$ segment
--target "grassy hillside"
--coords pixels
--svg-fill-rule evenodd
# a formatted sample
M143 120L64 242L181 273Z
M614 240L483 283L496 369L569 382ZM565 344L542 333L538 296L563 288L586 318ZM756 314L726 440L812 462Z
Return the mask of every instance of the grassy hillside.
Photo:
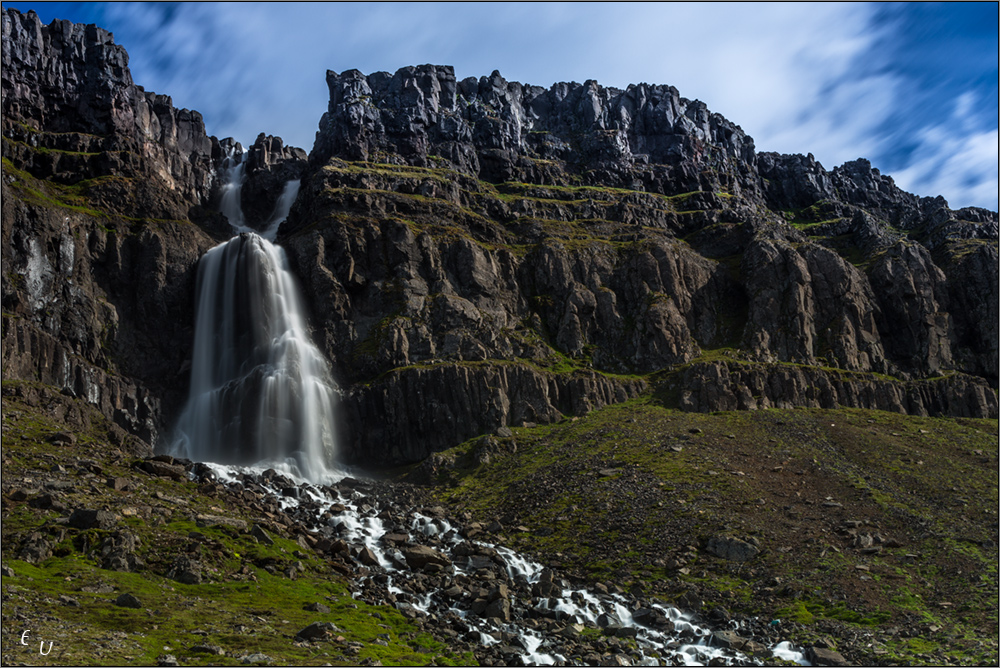
M476 439L438 456L409 475L433 478L435 494L457 512L467 511L483 522L499 519L496 538L584 579L638 586L708 615L750 615L776 621L804 645L831 634L844 653L863 663L995 663L997 659L997 421L914 417L876 411L799 409L705 414L681 413L645 397L555 425L513 430L513 436ZM706 551L710 538L730 536L757 546L760 554L745 562L727 561Z
M420 491L425 503L442 502L454 517L483 521L484 538L522 550L575 580L614 583L698 611L711 621L757 617L750 628L772 625L803 646L830 644L856 664L989 664L997 661L997 421L911 417L872 411L807 409L705 414L670 411L648 396L553 425L514 429L510 435L477 438L398 475L434 483ZM94 410L45 386L7 381L3 399L3 647L5 661L38 665L146 665L172 654L182 665L291 664L461 664L473 661L472 646L431 622L413 622L392 608L351 598L351 577L295 539L295 528L252 512L232 493L216 494L191 482L145 475L115 441L113 430ZM142 564L131 573L101 567L109 538L135 535ZM710 539L726 535L756 546L760 553L745 562L727 561L708 552ZM77 508L108 509L118 515L113 527L77 529L66 518ZM203 566L201 584L180 584L166 574L180 555L196 555ZM314 621L331 621L340 629L326 641L302 642L295 634ZM52 552L34 564L24 557L38 533ZM246 528L263 520L275 545L260 544ZM114 600L129 592L142 602L138 609L115 606ZM38 642L53 642L51 654L39 656ZM329 606L329 613L305 610L314 603ZM232 519L206 524L198 515ZM32 643L18 644L25 629Z

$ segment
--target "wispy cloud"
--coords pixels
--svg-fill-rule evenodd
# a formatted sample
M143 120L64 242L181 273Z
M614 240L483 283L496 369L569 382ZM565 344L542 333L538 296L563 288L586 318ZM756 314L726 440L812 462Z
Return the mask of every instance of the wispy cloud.
M967 203L975 203L996 210L998 195L998 147L1000 140L997 129L980 130L975 119L976 95L970 91L955 99L952 115L947 123L923 128L917 136L917 148L911 152L908 166L892 173L897 185L908 191L943 194L953 206L959 207Z
M813 3L190 3L82 3L91 14L99 5L104 23L129 50L135 82L173 97L175 104L202 111L210 133L250 142L260 131L280 135L288 142L309 149L327 100L324 71L356 68L367 73L421 63L452 64L459 77L487 75L497 68L509 79L544 86L560 81L593 79L616 88L639 82L671 84L742 126L761 150L814 154L827 168L863 156L919 195L944 195L954 206L977 205L997 208L996 21L983 29L980 6Z

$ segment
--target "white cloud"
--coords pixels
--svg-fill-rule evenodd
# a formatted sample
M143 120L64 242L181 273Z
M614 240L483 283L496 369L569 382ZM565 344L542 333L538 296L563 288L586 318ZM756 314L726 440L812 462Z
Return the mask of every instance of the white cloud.
M907 191L926 196L943 195L952 207L979 206L996 211L998 206L998 144L1000 137L996 129L968 134L956 132L953 126L934 126L921 132L919 145L907 167L895 171L892 175L897 185Z

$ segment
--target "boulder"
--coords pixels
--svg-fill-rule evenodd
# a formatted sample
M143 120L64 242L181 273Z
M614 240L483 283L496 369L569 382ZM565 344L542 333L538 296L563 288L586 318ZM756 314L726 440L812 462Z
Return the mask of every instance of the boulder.
M729 536L720 536L711 537L706 546L706 551L714 555L727 560L741 562L748 561L757 555L760 550L755 546L745 541Z
M331 622L314 622L298 632L296 636L303 639L310 640L325 638L334 633L340 632L340 628Z
M69 526L83 530L94 528L107 529L114 527L118 521L118 516L114 513L110 511L93 509L76 509L71 514L68 520Z
M821 647L808 647L805 652L806 657L814 666L847 666L851 665L842 654L834 650Z
M116 606L129 608L140 609L142 606L138 598L129 593L123 593L116 598L114 602Z
M437 565L443 567L451 566L451 561L449 557L443 553L423 545L408 544L400 546L400 550L407 564L411 570L419 570L423 569L429 565Z
M251 535L256 539L258 543L269 546L274 545L274 541L266 531L258 524L255 524L251 530Z

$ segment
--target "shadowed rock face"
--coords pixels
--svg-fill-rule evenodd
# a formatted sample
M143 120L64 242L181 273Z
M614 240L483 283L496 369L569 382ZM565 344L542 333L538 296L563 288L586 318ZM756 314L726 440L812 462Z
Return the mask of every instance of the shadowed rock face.
M268 223L287 180L302 180L299 195L278 237L303 288L311 329L345 395L342 408L347 458L377 464L411 462L475 436L522 424L551 422L648 391L685 410L757 409L772 406L854 406L925 414L997 416L997 213L974 208L951 211L944 200L907 194L863 159L827 171L811 157L759 153L739 127L668 86L639 84L620 91L588 81L544 88L507 81L500 75L457 81L451 68L426 65L389 73L328 72L330 103L310 156L263 132L244 153L243 219L256 230ZM244 148L206 136L201 116L133 85L125 51L100 28L58 22L43 27L35 14L3 13L3 236L4 378L32 378L87 398L128 431L151 443L163 440L183 405L190 373L196 263L205 251L232 233L218 210L223 159Z
M212 188L219 143L206 135L202 117L198 112L173 108L170 97L149 92L133 83L125 49L113 43L112 34L98 27L57 20L45 27L34 13L6 12L2 16L3 43L4 135L14 141L51 151L17 150L17 145L4 144L4 155L15 154L23 166L37 176L55 179L131 173L153 181L146 186L142 181L131 184L131 189L172 192L143 192L130 201L121 188L107 194L106 203L121 200L122 209L142 207L150 217L185 218L190 206L207 201Z
M126 52L101 28L56 21L44 27L35 13L3 12L3 262L6 274L3 283L3 377L38 380L90 401L119 425L151 445L160 440L174 409L182 399L193 313L194 268L201 253L216 242L193 219L211 229L219 224L206 207L213 188L217 142L206 135L200 113L172 108L169 97L149 93L132 83Z

